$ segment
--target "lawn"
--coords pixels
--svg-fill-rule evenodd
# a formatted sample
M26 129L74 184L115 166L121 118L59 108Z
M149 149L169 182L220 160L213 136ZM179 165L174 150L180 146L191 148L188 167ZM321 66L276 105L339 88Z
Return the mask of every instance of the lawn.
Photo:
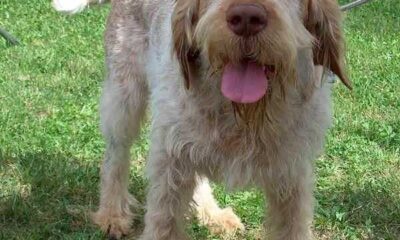
M0 26L19 38L23 44L16 47L10 47L0 38L0 239L100 239L103 235L90 221L89 212L96 209L98 201L99 166L105 148L98 127L98 103L104 72L104 55L102 39L106 16L110 8L92 8L79 15L71 17L59 15L52 10L48 0L19 1L15 0L0 0ZM400 5L397 0L376 1L347 13L345 25L349 74L354 84L354 91L350 92L341 85L335 86L335 123L328 136L325 153L317 162L317 185L315 193L317 201L314 226L317 239L400 239ZM247 228L246 234L235 239L258 239L263 217L263 197L257 190L227 194L222 187L216 186L216 194L221 204L232 206L241 217ZM148 148L147 132L144 128L141 139L131 151L136 164L132 166L130 190L135 193L143 203L146 185L142 171ZM192 221L187 227L194 239L221 239L212 235L203 227ZM137 224L142 224L139 217Z

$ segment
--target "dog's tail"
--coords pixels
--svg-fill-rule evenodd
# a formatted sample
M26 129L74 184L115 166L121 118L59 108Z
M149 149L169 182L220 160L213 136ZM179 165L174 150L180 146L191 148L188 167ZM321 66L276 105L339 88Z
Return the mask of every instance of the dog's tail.
M52 3L53 6L57 11L68 14L74 14L79 12L83 10L88 6L91 4L100 4L109 2L111 0L53 0Z

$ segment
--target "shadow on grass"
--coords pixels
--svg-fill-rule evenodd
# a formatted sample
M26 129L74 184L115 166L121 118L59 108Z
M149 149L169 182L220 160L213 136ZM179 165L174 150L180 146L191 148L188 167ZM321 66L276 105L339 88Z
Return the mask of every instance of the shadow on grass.
M89 214L91 210L95 210L98 202L99 167L100 161L87 161L58 154L39 153L17 156L0 155L1 171L0 177L3 183L12 186L13 191L2 191L0 201L0 239L98 239L103 236L91 222ZM328 226L335 232L341 232L344 236L358 234L365 235L371 239L400 239L400 194L389 190L398 189L396 180L388 180L383 187L379 184L373 183L358 188L353 185L337 186L327 189L318 190L316 194L319 205L316 210L317 232L324 232ZM141 173L132 172L130 181L131 191L137 196L140 202L144 203L145 188L146 184ZM195 239L206 239L208 231L194 222L188 230ZM137 224L139 227L135 234L141 230L143 209L139 212ZM2 190L5 186L0 186Z
M0 155L1 168L0 179L4 184L0 189L2 189L0 197L0 239L39 239L58 238L83 239L97 239L102 235L90 221L90 211L96 210L98 202L99 169L100 160L91 162L58 154L39 153L16 156ZM142 176L136 173L131 173L130 186L134 186L135 190L129 189L138 197L139 201L143 202L145 183ZM4 189L7 184L9 188Z
M356 236L362 239L400 239L400 192L393 192L393 190L400 189L396 186L400 183L392 179L383 186L376 183L372 183L358 188L353 184L349 183L344 186L331 188L317 191L316 196L318 200L318 206L316 210L317 232L325 233L327 225L336 232L336 237L338 232L346 238L334 238L335 239L347 239Z

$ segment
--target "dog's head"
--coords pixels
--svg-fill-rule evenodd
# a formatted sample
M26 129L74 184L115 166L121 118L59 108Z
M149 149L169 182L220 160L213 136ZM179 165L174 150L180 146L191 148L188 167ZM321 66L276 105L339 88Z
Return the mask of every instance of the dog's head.
M176 0L173 16L172 25L174 48L188 88L196 79L199 67L198 58L202 59L201 64L207 64L210 71L221 73L221 91L225 97L236 103L255 103L267 95L268 89L279 88L284 92L286 87L295 82L297 78L296 70L299 49L312 49L314 65L321 65L335 73L346 86L350 87L350 83L344 71L343 38L341 28L341 14L336 0Z

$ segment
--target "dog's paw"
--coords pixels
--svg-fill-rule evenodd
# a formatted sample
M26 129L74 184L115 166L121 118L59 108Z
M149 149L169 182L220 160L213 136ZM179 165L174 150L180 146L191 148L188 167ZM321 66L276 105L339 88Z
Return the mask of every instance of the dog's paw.
M231 234L236 232L245 230L245 228L240 219L233 211L232 208L228 207L228 208L223 209L213 214L213 215L207 224L206 224L210 231L214 234L219 234L226 233Z
M100 226L101 230L106 233L109 240L117 240L129 233L132 227L133 218L133 214L129 213L130 214L119 214L111 213L111 211L101 210L97 212L92 214L92 218L95 223Z

